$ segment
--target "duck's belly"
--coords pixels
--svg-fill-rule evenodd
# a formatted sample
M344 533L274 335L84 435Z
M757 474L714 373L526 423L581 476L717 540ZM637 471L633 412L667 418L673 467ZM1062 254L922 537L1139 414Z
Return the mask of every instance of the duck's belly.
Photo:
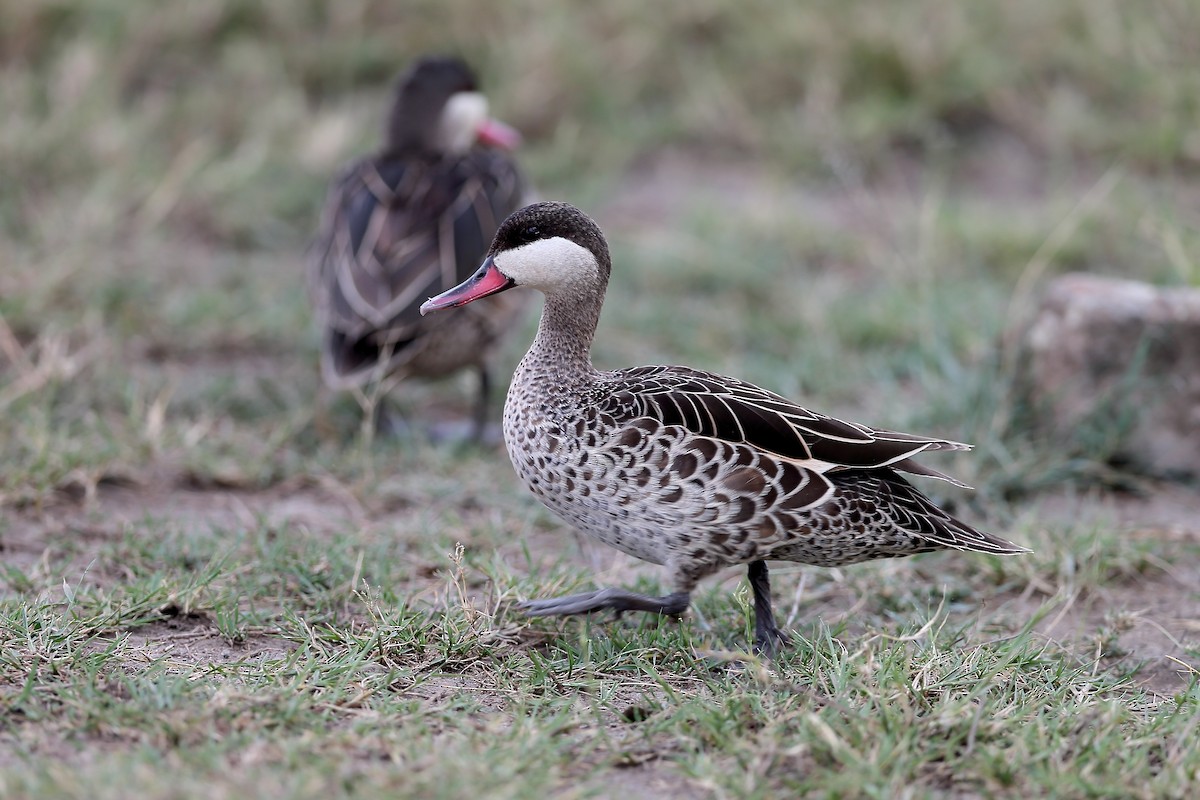
M689 471L671 469L683 445L670 436L644 437L642 431L627 435L599 435L551 425L521 427L505 425L505 435L511 460L523 483L544 505L581 532L637 558L656 564L670 564L704 575L725 565L749 562L759 553L764 533L775 539L779 531L773 521L753 518L752 509L724 489L716 469Z
M577 530L637 558L656 564L667 564L675 545L677 520L663 519L634 498L616 469L574 450L562 452L560 459L509 449L513 465L526 488L548 508Z

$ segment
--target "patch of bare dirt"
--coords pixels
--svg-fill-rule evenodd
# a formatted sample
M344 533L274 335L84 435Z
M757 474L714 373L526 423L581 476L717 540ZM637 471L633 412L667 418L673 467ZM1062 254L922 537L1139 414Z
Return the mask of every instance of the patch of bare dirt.
M1116 493L1050 494L1039 497L1035 505L1039 517L1055 520L1072 520L1086 524L1112 525L1132 536L1151 536L1170 541L1187 541L1200 542L1200 493L1186 486L1164 483L1143 494Z
M1200 577L1200 570L1191 565L1185 569L1153 570L1131 581L1066 597L1035 629L1041 635L1064 646L1085 660L1094 659L1097 670L1110 668L1133 673L1133 682L1152 692L1170 695L1186 690L1196 676L1195 669L1200 668L1200 598L1194 590ZM1029 618L1042 610L1048 598L1027 592L1004 602L1005 615Z
M1150 690L1167 694L1185 690L1200 669L1200 550L1191 545L1200 544L1200 496L1183 486L1165 485L1144 496L1121 495L1049 496L1040 499L1037 512L1041 518L1070 520L1109 527L1130 538L1162 542L1162 554L1151 568L1140 574L1069 599L1057 613L1038 627L1048 637L1072 643L1079 652L1091 646L1104 662L1137 669L1136 681ZM1042 604L1045 598L1023 598L1031 607Z
M661 760L661 752L647 748L644 753L631 751L624 762L615 764L615 769L605 770L602 777L593 781L591 786L597 797L616 798L651 797L666 800L684 800L703 796L705 789L698 787L696 782L681 774L677 766Z
M248 661L276 660L285 658L293 648L291 643L261 633L247 632L237 641L231 641L221 634L211 619L205 614L183 614L136 627L123 634L127 638L128 652L147 662L160 660L189 669L196 666Z
M182 478L165 476L150 484L102 484L92 497L77 501L67 499L44 506L7 510L6 525L0 529L0 551L5 563L25 573L34 582L54 577L73 582L86 574L90 580L102 582L121 580L119 575L100 575L92 568L100 551L121 541L130 529L151 520L185 533L253 527L263 523L274 526L301 525L315 531L330 531L363 519L362 510L350 496L332 484L327 487L287 482L259 492L228 488L193 489L182 486Z

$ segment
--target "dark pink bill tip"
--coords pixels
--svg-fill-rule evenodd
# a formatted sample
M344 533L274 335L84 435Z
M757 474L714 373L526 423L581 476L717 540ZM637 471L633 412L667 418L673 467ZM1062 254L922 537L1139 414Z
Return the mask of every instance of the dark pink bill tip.
M483 297L503 291L513 286L514 282L500 271L489 256L476 273L459 285L425 301L418 310L424 315L432 311L461 306Z
M488 119L480 127L477 134L477 138L480 143L506 150L514 150L522 144L522 136L516 129L504 123L494 119Z

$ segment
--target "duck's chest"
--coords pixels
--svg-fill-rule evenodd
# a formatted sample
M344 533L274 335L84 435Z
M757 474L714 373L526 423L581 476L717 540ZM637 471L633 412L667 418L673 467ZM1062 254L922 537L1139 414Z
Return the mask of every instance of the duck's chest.
M639 558L656 563L665 563L667 543L660 534L663 521L649 518L635 481L625 474L628 465L621 463L605 445L612 431L606 431L599 416L588 409L586 396L565 390L556 395L547 392L525 393L515 383L506 403L503 426L506 445L514 468L524 484L543 504L579 530Z
M587 429L586 416L582 409L582 398L573 392L554 393L552 387L523 387L515 383L506 401L503 424L505 442L513 466L527 488L546 504L557 511L593 494L598 477L592 460L597 443L596 433Z

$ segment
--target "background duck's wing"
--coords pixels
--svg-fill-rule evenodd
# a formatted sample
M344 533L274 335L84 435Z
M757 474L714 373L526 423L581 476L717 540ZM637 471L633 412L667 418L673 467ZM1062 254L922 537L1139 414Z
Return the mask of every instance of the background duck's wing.
M422 319L417 308L424 299L454 286L475 272L499 223L522 204L527 190L514 162L503 154L481 149L460 158L433 160L364 160L349 167L329 190L318 235L310 252L310 290L321 327L327 378L338 384L364 381L377 364L382 347L391 346L393 363L404 362L424 332L453 322L453 314Z
M679 425L696 434L730 442L748 444L760 450L799 462L819 472L847 469L891 468L940 479L965 487L960 481L912 461L912 457L931 450L965 450L971 447L962 443L872 428L863 425L842 421L804 408L783 397L743 381L689 368L654 366L612 372L616 383L603 410L616 420L650 417L665 425Z

